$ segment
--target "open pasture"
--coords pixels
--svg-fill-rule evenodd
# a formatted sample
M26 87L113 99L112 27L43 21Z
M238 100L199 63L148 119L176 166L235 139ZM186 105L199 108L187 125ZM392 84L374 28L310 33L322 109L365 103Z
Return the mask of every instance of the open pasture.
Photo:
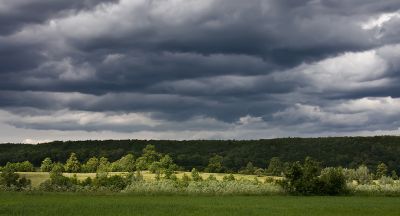
M104 195L95 195L64 193L35 193L31 194L23 193L0 193L0 215L75 215L191 215L229 215L233 216L238 215L301 215L339 215L343 216L360 215L366 216L371 215L398 215L400 208L400 197L361 197L357 196L343 197L306 197L284 196L137 196L124 194Z

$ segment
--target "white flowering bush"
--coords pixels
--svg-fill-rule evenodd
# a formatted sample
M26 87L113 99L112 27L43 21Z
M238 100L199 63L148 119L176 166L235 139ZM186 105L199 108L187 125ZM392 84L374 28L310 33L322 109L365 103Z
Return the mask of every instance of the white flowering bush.
M259 183L251 181L243 181L239 180L227 181L207 180L203 181L191 181L187 184L182 184L178 181L168 180L161 180L159 181L142 181L134 182L126 188L123 192L127 193L144 194L176 194L199 195L256 195L279 194L283 193L282 189L279 185Z
M399 196L400 194L400 183L384 184L379 184L374 183L376 184L362 184L358 185L354 184L348 184L348 187L354 195L369 195L374 196L378 195L391 196Z

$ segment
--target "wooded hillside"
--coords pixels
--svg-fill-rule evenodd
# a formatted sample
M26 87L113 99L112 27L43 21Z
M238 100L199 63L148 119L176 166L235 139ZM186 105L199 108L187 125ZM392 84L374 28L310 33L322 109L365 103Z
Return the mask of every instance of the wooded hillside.
M238 141L230 140L219 141L215 140L176 141L158 140L116 140L94 141L71 141L65 142L57 141L49 143L36 145L18 144L0 144L0 166L8 162L15 162L29 160L36 166L40 166L40 164L45 157L49 157L54 161L65 162L71 152L75 152L82 162L93 156L106 157L113 161L128 153L132 153L137 156L141 154L141 150L148 144L153 144L159 152L169 154L179 166L186 168L196 167L201 170L207 166L209 160L212 156L219 155L223 157L223 165L226 170L236 171L245 166L249 161L258 167L265 168L272 157L278 157L283 161L300 161L309 156L321 162L323 166L341 166L351 168L364 164L374 169L378 163L383 162L387 164L389 169L400 171L400 137L392 136L379 136L375 137L342 137L320 138L285 138L265 140Z

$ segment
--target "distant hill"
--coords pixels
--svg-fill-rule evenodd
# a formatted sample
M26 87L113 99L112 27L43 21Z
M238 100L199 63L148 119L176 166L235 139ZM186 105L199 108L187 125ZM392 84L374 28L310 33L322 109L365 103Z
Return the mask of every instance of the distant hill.
M50 157L54 160L64 162L71 152L75 152L80 160L84 161L93 156L104 156L113 161L128 153L139 155L144 147L149 144L154 144L159 152L170 154L178 165L188 169L192 167L203 169L207 164L209 158L216 154L223 156L223 165L228 170L236 171L251 161L257 167L265 168L272 157L278 157L283 161L292 161L303 160L307 155L320 161L325 166L340 166L352 168L362 164L375 168L378 163L383 162L387 164L390 170L400 171L400 137L394 136L378 136L374 137L340 137L318 138L286 138L244 141L236 140L203 140L181 141L159 140L115 140L93 141L69 141L65 142L59 141L36 145L18 144L0 144L0 165L4 165L7 161L14 162L29 160L38 167L45 157Z

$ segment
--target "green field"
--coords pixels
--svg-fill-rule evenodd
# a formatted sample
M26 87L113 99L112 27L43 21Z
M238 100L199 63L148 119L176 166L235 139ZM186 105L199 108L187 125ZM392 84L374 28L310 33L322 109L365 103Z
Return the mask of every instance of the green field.
M59 194L55 193L51 194L0 193L0 215L97 215L205 215L209 216L214 215L306 215L377 215L399 215L400 207L400 197L305 197L283 196L214 196L210 197L204 196L144 196L122 195L105 195Z

